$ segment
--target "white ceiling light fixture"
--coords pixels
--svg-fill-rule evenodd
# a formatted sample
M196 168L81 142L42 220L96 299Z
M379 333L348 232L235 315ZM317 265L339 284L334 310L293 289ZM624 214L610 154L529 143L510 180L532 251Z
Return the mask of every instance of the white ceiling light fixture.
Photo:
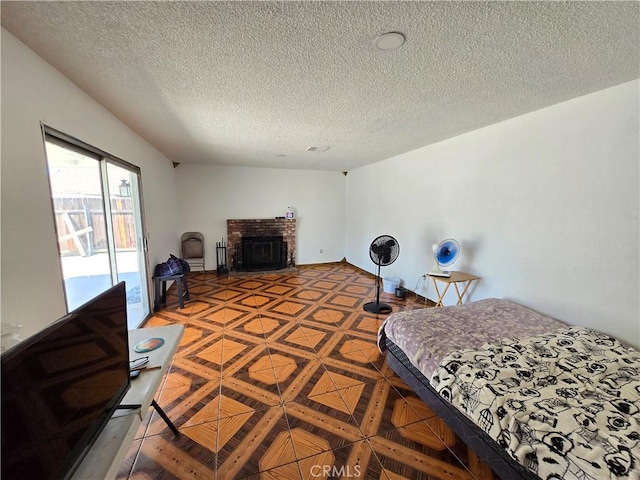
M395 31L385 33L376 38L374 42L375 47L381 50L387 51L396 49L400 47L404 44L406 38L404 34L400 32Z

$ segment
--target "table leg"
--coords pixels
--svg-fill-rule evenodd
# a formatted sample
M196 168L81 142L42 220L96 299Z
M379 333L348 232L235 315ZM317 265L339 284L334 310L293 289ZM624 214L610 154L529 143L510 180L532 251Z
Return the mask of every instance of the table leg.
M462 295L461 295L456 282L455 284L454 282L454 286L458 297L457 304L457 305L461 305L462 303ZM466 289L465 290L466 292Z
M438 296L438 300L436 303L436 307L439 306L443 306L443 300L446 293L450 285L451 284L446 284L444 290L440 293L437 282L435 278L432 278L435 289Z
M180 308L184 310L184 303L182 287L182 280L183 279L179 278L176 280L177 286L178 296Z
M151 404L153 407L165 422L174 434L174 435L178 436L179 432L175 425L173 423L162 409L157 403L154 398Z
M184 297L186 300L190 300L190 296L189 291L187 279L187 274L185 273L183 277L184 285Z
M161 298L160 285L160 281L158 278L154 278L154 312L159 310L160 306Z
M465 283L465 286L461 294L456 284L454 284L456 291L458 295L458 300L457 304L461 306L464 295L465 296L473 280L470 280Z
M166 290L167 292L166 285L166 280L161 280L162 287L161 302L162 304L166 304Z

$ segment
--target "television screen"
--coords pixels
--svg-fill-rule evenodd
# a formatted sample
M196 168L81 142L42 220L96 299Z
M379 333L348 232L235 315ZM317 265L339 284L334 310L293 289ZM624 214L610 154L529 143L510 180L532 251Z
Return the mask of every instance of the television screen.
M3 354L1 360L1 478L6 479L63 479L70 478L129 388L129 353L125 285L121 282L52 324L44 330L18 344Z

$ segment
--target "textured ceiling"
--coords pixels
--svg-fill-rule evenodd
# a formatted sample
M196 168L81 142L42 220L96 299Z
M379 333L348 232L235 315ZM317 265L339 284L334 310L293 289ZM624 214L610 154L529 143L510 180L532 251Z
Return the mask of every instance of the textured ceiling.
M3 2L1 24L162 152L174 162L257 166L345 171L365 165L487 125L640 77L640 2L92 2ZM395 51L379 51L372 45L375 37L391 30L405 33L406 45ZM326 152L305 152L308 146L330 146Z

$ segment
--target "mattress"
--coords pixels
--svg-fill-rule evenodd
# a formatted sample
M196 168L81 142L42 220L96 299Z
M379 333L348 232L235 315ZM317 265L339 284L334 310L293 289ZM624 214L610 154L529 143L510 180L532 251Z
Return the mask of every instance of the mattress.
M495 341L509 335L530 336L546 333L552 330L566 326L564 323L507 300L491 298L463 305L405 311L392 314L385 321L379 330L379 347L384 348L384 336L388 337L393 343L402 349L413 364L426 378L431 378L439 363L452 352L470 348L478 348L488 342Z
M440 410L434 408L459 435L467 434L474 449L492 466L506 469L506 478L526 478L529 473L541 478L604 479L640 479L640 354L603 333L583 327L571 327L512 302L496 299L488 299L465 305L398 313L388 317L379 332L379 345L397 348L386 357L390 365L431 405L441 405Z

